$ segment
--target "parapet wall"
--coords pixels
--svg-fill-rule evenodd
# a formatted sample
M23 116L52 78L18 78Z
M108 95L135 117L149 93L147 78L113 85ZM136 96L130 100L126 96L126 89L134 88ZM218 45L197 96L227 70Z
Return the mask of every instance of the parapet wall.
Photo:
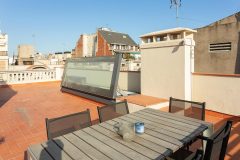
M197 101L202 101L206 102L206 109L231 115L240 116L240 101L239 97L240 89L240 75L230 75L210 74L194 73L192 76L192 100Z
M121 71L119 75L119 79L118 83L119 85L119 89L133 92L140 93L141 89L140 79L141 77L141 72L139 71Z

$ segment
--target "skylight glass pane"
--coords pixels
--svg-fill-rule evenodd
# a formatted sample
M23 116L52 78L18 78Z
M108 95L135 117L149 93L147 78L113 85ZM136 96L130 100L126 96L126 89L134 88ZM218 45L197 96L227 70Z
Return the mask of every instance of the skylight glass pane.
M110 89L111 83L112 74L114 63L115 62L85 62L79 63L73 62L69 62L67 68L65 78L66 86L76 88L73 86L79 86L84 85L101 88L106 89Z
M118 78L119 77L115 78L117 77L119 72L119 68L120 68L118 63L121 62L121 58L119 61L120 56L108 56L104 57L87 57L81 58L69 59L66 64L62 82L62 87L66 87L67 88L77 90L86 93L97 95L102 97L113 98L114 98L116 93L114 93Z

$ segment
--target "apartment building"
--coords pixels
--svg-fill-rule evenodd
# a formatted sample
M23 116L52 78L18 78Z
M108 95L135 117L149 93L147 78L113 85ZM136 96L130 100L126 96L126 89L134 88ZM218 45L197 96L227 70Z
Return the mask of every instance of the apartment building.
M8 35L0 32L0 70L6 70L8 67Z
M135 51L139 51L139 49L138 45L134 41L128 34L124 33L115 32L110 29L106 28L100 28L93 34L82 34L76 44L74 57L80 57L101 56L109 56L114 54L114 52L126 52L126 53Z
M34 63L34 58L33 58L35 51L33 46L31 45L23 44L25 45L19 45L18 48L18 53L17 64L20 65L33 65Z

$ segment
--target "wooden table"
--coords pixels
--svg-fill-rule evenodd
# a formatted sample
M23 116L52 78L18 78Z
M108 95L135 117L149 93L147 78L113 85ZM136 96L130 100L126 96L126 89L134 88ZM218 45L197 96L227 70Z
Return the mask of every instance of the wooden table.
M158 159L164 159L164 157L168 156L191 141L197 136L201 134L213 124L202 121L170 113L168 113L157 110L147 108L142 110L123 116L102 123L59 137L41 144L33 145L28 148L28 158L35 160L35 159L50 160L54 159L58 160L63 159L63 160L78 159L91 160L89 159L108 160L112 159L123 160L135 159L139 160ZM121 137L114 132L113 125L117 122L127 122L133 123L139 121L145 122L145 133L141 135L136 135L132 142L123 141Z

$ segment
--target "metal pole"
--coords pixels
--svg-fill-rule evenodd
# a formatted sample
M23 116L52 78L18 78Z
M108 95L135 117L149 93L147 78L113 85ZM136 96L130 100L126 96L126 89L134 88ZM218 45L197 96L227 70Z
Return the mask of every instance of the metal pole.
M176 10L176 20L177 28L179 26L178 17L178 9L179 5L177 1Z
M181 5L181 0L172 0L170 1L171 3L170 9L171 8L174 6L176 10L176 23L178 27L179 24L179 15L178 11L179 13L179 8Z

